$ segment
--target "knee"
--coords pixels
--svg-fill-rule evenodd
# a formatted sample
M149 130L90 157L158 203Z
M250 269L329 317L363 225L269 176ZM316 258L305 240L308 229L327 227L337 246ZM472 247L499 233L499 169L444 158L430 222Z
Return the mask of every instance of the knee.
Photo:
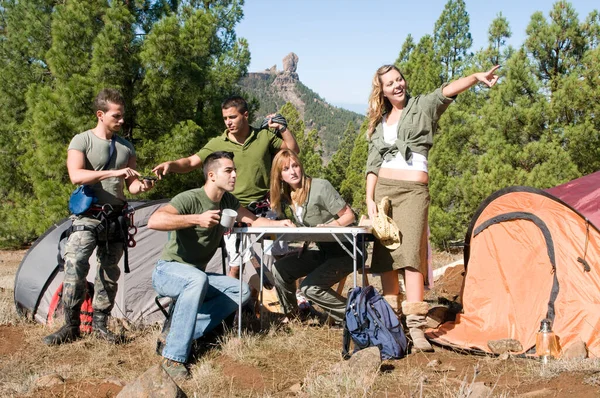
M89 265L86 260L86 264L80 264L71 260L72 259L67 259L65 263L65 273L64 280L73 284L82 283L86 278L89 271Z
M102 279L109 283L114 283L116 284L120 277L121 273L118 263L111 265L102 267L104 277Z
M319 288L313 285L307 285L301 284L300 289L301 292L303 296L310 299L310 298L314 297L319 290Z
M197 274L189 275L187 278L185 286L187 288L202 288L208 284L208 278L206 274L204 273L195 273Z
M276 284L281 285L292 282L296 279L289 279L291 278L284 276L288 273L284 270L286 269L285 265L286 264L281 262L277 262L273 265L272 269L272 273Z

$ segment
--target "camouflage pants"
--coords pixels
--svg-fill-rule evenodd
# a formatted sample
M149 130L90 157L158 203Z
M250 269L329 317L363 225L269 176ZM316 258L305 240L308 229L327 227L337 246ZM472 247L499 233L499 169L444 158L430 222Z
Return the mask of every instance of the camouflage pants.
M62 300L65 308L79 308L84 300L86 284L86 279L90 269L89 259L96 248L97 268L94 284L94 295L92 303L94 311L110 312L114 304L120 275L120 270L118 264L123 252L123 245L119 229L116 223L111 223L110 228L97 236L93 231L76 231L70 235L65 248L65 274L63 286ZM82 226L95 227L101 222L93 218L79 216L73 220L73 226ZM107 240L118 240L107 244Z

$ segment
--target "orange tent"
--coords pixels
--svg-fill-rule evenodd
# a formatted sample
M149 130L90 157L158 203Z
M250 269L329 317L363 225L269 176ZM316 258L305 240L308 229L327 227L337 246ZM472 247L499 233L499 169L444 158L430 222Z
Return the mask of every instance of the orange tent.
M541 319L548 317L563 349L580 340L586 343L590 357L600 357L600 232L597 227L600 223L600 171L545 191L527 187L512 187L503 189L493 194L482 203L472 219L465 241L465 277L461 294L463 309L454 322L447 322L436 329L428 331L427 336L435 342L457 348L490 352L487 341L508 338L519 340L525 352L532 353Z

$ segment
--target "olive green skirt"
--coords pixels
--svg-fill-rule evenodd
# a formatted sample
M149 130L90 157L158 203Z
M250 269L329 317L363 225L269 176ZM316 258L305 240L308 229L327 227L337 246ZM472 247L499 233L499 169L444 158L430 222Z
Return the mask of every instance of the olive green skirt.
M430 200L428 184L417 182L378 178L377 184L375 188L375 201L378 205L383 197L388 196L392 203L390 217L394 220L400 230L400 246L394 250L389 250L377 240L375 242L371 266L371 272L379 273L411 267L423 273L425 283L427 283L427 240L428 212Z

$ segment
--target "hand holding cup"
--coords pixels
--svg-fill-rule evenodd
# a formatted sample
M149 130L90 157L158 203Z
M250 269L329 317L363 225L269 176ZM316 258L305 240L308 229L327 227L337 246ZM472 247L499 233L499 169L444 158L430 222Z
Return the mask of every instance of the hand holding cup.
M234 225L237 217L237 213L235 210L231 209L223 209L221 213L220 223L224 228L229 229L233 228Z

